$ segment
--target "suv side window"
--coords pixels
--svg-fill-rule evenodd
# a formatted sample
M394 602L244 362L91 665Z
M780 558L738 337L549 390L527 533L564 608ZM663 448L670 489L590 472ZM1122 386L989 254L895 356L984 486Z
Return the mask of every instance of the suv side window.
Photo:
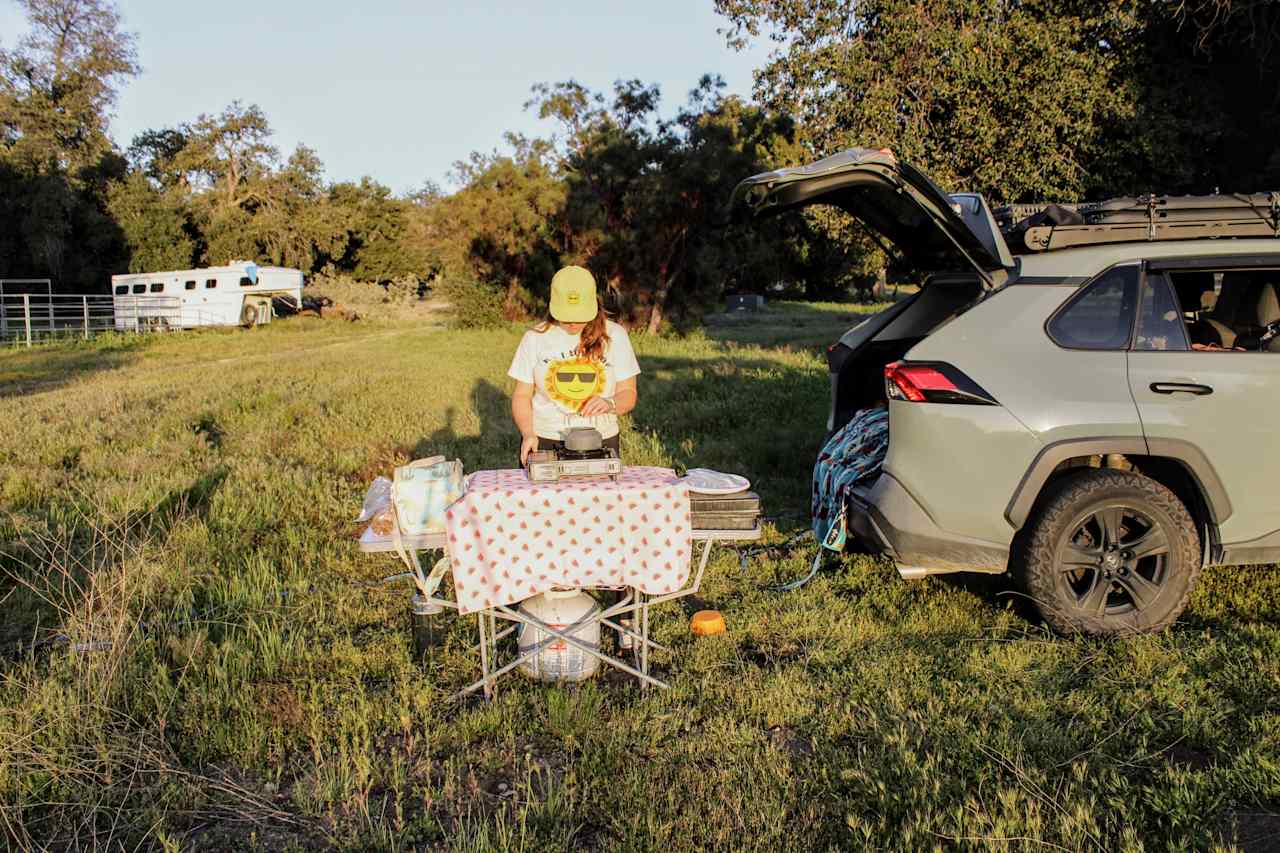
M1138 315L1138 324L1133 346L1133 350L1162 351L1186 351L1189 347L1183 315L1166 276L1158 273L1151 273L1145 277L1142 290L1142 297Z
M1171 281L1173 293L1183 308L1191 348L1200 351L1280 352L1280 282L1280 267L1227 267L1222 269L1186 267L1169 271L1165 277Z
M1129 345L1136 312L1140 268L1135 264L1116 267L1106 272L1071 298L1050 320L1046 327L1049 335L1059 346L1075 349L1100 350L1126 350Z

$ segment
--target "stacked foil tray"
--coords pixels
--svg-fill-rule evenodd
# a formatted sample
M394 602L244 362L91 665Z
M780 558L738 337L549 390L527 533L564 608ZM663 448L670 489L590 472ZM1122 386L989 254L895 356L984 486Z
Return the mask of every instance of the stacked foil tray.
M746 490L730 494L712 495L689 492L693 528L704 530L753 530L758 526L761 513L760 497L752 491Z

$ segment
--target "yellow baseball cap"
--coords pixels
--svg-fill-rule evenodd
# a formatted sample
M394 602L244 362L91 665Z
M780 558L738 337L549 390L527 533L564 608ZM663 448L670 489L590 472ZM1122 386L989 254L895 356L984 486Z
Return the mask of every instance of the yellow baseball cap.
M594 319L598 311L595 279L588 270L579 266L566 266L557 272L551 281L550 310L551 316L558 321L569 323L586 323Z

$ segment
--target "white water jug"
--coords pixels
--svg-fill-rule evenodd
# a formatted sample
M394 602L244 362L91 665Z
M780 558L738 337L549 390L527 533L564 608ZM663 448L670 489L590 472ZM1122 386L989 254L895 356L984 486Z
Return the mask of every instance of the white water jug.
M553 639L535 655L519 664L521 671L528 676L545 681L579 681L592 677L599 668L599 659L533 625L521 623L518 639L520 654L526 654L546 638ZM600 613L601 606L591 595L579 590L548 590L521 603L519 610L524 614L538 619L559 631L586 617ZM598 651L600 647L600 623L594 619L570 634L577 640Z

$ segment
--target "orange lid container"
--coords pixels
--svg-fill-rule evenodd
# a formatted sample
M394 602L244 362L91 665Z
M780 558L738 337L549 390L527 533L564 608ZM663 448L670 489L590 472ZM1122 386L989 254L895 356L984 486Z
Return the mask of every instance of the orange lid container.
M710 610L702 610L691 616L690 629L695 636L711 636L723 633L727 630L724 619L720 611Z

